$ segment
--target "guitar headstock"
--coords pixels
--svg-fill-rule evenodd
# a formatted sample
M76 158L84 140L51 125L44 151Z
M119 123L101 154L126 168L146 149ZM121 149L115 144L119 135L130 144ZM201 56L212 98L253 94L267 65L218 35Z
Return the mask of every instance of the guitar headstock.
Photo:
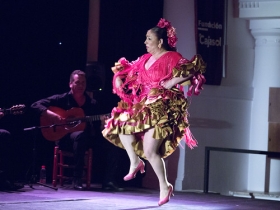
M15 105L5 111L5 115L7 112L8 114L19 115L24 113L25 111L25 105L23 104L18 104L20 105Z

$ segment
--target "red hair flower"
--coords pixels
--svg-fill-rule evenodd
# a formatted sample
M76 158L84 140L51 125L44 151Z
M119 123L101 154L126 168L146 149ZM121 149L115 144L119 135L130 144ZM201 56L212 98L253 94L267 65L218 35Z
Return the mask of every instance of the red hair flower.
M167 30L168 43L170 47L174 48L176 45L178 38L176 36L175 28L172 26L170 22L163 18L161 18L157 25L158 27L162 28L166 28Z

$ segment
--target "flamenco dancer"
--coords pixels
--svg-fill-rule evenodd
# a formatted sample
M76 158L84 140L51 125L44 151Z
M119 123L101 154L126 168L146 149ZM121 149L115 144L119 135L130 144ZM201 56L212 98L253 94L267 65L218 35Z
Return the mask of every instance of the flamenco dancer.
M190 60L185 59L176 50L176 45L177 39L175 29L170 22L165 19L161 18L157 25L147 31L145 43L147 53L141 56L136 60L132 62L128 62L125 58L121 58L112 69L114 73L113 82L113 92L119 96L121 100L117 107L113 108L111 118L107 120L105 128L102 132L105 138L115 145L126 150L130 160L130 168L128 173L124 178L125 182L134 178L139 170L143 174L145 165L141 158L146 159L149 161L159 181L160 192L160 196L158 204L160 206L168 202L173 194L173 186L168 182L165 167L164 158L172 154L183 138L190 148L197 146L197 142L193 137L189 129L187 117L188 99L184 97L183 85L190 85L188 92L188 96L199 94L205 81L204 76L201 74L205 72L206 65L203 61L200 55L196 55Z

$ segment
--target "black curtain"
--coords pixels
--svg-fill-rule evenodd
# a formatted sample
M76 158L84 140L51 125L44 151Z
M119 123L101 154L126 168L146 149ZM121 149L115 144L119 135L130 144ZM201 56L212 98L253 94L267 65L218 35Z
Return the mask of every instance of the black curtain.
M144 42L146 37L147 30L155 26L163 14L163 0L155 0L151 1L147 0L136 1L130 0L122 0L120 1L110 0L100 1L100 20L99 43L98 61L103 64L106 74L106 85L102 94L103 101L105 99L104 106L106 112L110 111L114 105L115 106L119 99L117 96L112 94L112 83L111 83L113 75L111 68L118 59L125 56L130 61L135 60L142 54L146 53Z
M69 74L75 69L85 70L86 64L89 0L0 0L0 74L0 107L9 107L15 104L25 104L28 108L30 104L37 100L53 94L68 91ZM146 31L157 24L162 15L163 9L163 0L144 0L140 1L126 0L100 0L100 20L99 61L106 72L105 89L96 95L97 99L101 99L105 113L110 112L119 99L112 92L111 80L113 75L110 68L120 57L124 56L129 60L133 60L146 52L144 43ZM17 175L23 177L32 160L33 133L23 131L24 128L38 125L38 121L27 109L25 115L15 116L8 116L0 120L0 127L11 131L16 142L15 151L19 162L17 170L21 172ZM40 132L36 135L37 153L37 173L40 169L40 165L45 164L49 178L51 175L53 144L41 138Z
M84 69L86 64L87 42L88 18L88 0L0 0L0 107L7 108L16 104L25 104L27 108L25 114L18 116L6 116L0 120L0 127L7 129L12 133L14 141L14 152L18 160L17 165L18 175L22 179L30 166L32 161L32 152L34 136L32 132L24 132L23 128L38 125L38 120L29 111L30 104L41 98L57 93L61 93L69 90L68 82L70 73L75 69ZM51 174L53 147L52 143L40 138L40 130L36 136L37 152L37 165L36 172L40 171L40 165L47 164L47 174Z
M103 102L104 113L110 112L114 106L116 106L120 98L112 93L112 81L113 75L111 68L118 59L125 56L127 60L131 61L135 60L147 51L144 44L147 30L155 26L163 14L163 0L144 0L138 1L134 0L120 0L122 1L109 0L105 1L100 1L100 20L99 43L99 48L98 61L103 64L104 69L106 72L106 84L104 89L99 95L98 100ZM116 175L117 181L121 182L122 178L129 170L129 159L125 151L125 150L113 146L109 155L113 158L118 158L118 172ZM129 182L119 183L124 186L129 186L140 187L142 182L143 174L141 177L138 173L137 177Z
M29 103L35 98L43 97L53 93L63 91L68 89L68 78L71 71L78 68L85 68L87 48L88 8L88 0L77 1L75 0L42 0L38 1L22 0L20 1L16 0L2 1L0 3L1 49L0 47L1 58L0 69L1 67L0 87L1 95L0 93L1 106L8 105L12 103Z

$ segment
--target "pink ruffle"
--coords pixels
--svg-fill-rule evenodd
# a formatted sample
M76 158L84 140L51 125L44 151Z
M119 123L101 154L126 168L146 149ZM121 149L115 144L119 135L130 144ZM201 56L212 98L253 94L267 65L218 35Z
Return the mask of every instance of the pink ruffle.
M197 141L192 134L189 128L190 127L188 127L184 129L184 134L185 142L190 149L194 149L195 146L196 148L198 143Z
M201 74L197 74L196 76L195 74L191 80L191 84L188 90L187 95L190 96L194 94L195 95L199 95L201 90L204 88L202 86L206 81L205 77Z

